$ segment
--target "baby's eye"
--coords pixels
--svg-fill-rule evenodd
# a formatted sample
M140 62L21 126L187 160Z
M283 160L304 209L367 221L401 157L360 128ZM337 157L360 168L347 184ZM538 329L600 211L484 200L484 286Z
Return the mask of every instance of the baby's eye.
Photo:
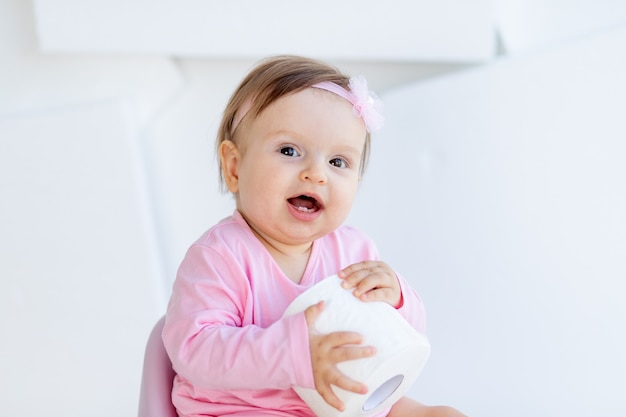
M344 159L340 158L334 158L329 161L330 165L340 168L347 168L348 166L348 164Z
M295 157L300 156L300 155L296 149L290 146L283 146L285 147L281 147L279 151L280 153L286 156Z

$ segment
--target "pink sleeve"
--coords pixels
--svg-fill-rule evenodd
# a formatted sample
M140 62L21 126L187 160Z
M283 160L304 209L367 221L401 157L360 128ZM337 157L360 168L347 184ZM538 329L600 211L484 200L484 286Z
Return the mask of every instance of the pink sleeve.
M303 313L279 320L264 328L251 323L252 299L249 282L238 263L226 261L223 256L208 247L196 244L191 247L180 266L169 305L163 336L164 343L177 374L195 386L207 389L245 390L266 389L287 389L294 385L313 388L314 384L311 369L307 326Z
M401 289L403 300L402 305L397 310L417 331L424 334L426 330L425 309L422 301L418 294L403 277L396 273Z

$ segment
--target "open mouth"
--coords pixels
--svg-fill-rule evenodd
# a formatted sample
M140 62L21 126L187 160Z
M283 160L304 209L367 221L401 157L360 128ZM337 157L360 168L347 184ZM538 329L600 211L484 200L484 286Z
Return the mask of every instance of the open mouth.
M307 213L312 213L317 211L322 208L321 204L314 198L309 196L303 195L299 195L301 196L294 197L287 200L291 205L299 211Z

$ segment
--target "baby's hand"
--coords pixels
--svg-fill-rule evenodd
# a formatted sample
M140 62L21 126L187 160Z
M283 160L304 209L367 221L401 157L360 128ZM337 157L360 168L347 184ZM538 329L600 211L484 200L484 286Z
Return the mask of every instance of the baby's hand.
M314 329L314 324L325 306L323 301L309 307L304 311L309 331L311 359L315 388L328 404L340 411L344 411L344 405L331 388L331 384L347 391L363 394L367 393L367 386L348 377L339 371L336 365L340 362L373 356L376 352L375 348L370 346L362 346L363 338L359 333L343 331L326 334L319 334Z
M339 278L343 279L342 286L347 289L354 288L353 294L363 301L382 301L386 302L395 308L399 308L402 304L402 296L400 286L395 273L391 267L385 263L380 261L364 261L349 266L338 273Z

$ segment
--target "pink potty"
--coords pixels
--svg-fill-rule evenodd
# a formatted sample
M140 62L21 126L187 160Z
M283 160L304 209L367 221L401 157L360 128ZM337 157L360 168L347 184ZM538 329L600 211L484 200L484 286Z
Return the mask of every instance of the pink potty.
M177 417L177 413L171 401L171 397L173 381L175 374L172 368L171 362L165 350L161 336L165 320L163 316L155 325L149 337L145 351L140 394L138 417Z

